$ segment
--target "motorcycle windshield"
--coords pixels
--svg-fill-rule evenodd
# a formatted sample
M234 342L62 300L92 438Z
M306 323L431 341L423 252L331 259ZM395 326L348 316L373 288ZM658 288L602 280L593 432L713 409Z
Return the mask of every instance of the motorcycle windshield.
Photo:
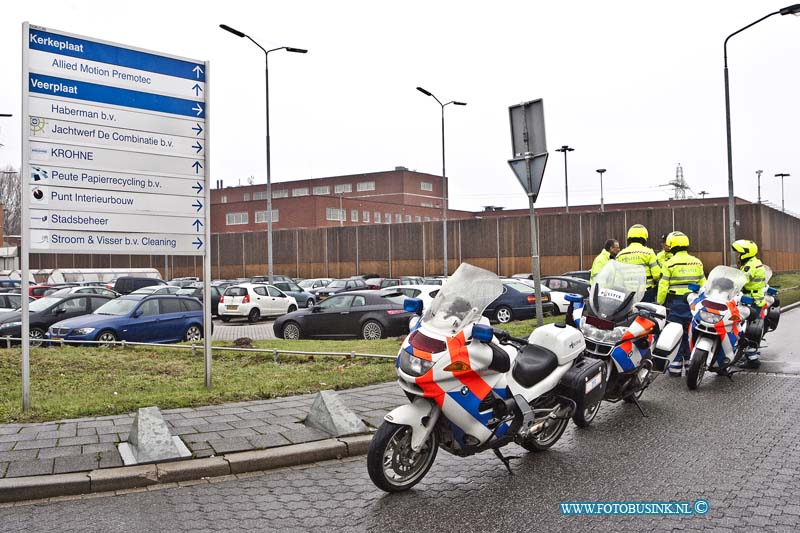
M590 292L590 306L596 315L603 318L609 318L628 310L632 305L641 301L646 289L646 273L643 266L627 264L610 260L597 275Z
M728 301L733 300L742 289L747 281L747 275L740 270L729 266L720 265L714 268L710 273L706 283L703 288L705 295L710 298L723 301Z
M502 293L503 286L498 276L491 272L463 262L461 265L442 287L427 309L422 320L423 326L451 337L468 325L479 320L486 307Z

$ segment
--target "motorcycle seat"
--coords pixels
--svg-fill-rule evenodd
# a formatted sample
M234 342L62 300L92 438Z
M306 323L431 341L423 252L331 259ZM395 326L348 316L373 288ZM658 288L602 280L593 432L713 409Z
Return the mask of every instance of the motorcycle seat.
M558 359L555 353L548 349L537 345L526 345L517 355L512 372L512 376L518 383L524 387L529 388L541 381L554 371L558 366Z

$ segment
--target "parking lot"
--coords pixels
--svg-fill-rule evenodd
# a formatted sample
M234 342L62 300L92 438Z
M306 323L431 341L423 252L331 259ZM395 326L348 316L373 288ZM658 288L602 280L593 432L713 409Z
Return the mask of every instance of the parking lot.
M268 340L276 338L272 330L273 321L262 321L252 324L245 320L235 321L224 323L219 320L213 320L214 328L212 340L217 341L233 341L239 338L247 337L253 340Z

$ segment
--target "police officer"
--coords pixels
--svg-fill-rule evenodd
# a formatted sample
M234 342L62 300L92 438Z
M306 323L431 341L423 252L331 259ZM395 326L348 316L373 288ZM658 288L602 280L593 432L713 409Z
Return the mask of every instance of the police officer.
M592 283L595 277L610 260L615 258L620 250L619 242L614 239L609 239L605 242L603 250L600 253L594 260L592 264L589 282Z
M644 302L654 302L656 298L656 287L661 275L661 270L657 261L655 252L650 248L646 246L648 237L648 231L642 224L635 224L629 228L627 235L627 240L628 246L619 252L615 259L620 263L641 265L645 268L647 280L647 289L642 300Z
M660 238L661 246L662 249L656 255L657 261L662 272L663 273L666 263L673 255L669 252L669 248L666 244L666 241L668 234L662 234Z
M690 240L683 232L675 231L667 235L665 243L672 256L666 263L658 286L657 303L669 307L668 321L680 323L684 326L684 332L676 359L669 365L669 374L680 378L682 367L688 368L690 361L688 334L688 329L691 323L692 316L689 304L686 300L686 295L691 292L689 288L689 283L695 283L701 286L706 282L702 261L688 253Z
M731 243L732 250L738 254L737 265L742 272L747 276L747 282L742 289L742 293L753 298L755 307L761 308L764 303L764 295L766 287L766 272L763 263L757 258L758 248L755 242L749 240L741 239ZM757 348L749 349L741 366L745 368L758 368L760 365L759 357L760 353Z

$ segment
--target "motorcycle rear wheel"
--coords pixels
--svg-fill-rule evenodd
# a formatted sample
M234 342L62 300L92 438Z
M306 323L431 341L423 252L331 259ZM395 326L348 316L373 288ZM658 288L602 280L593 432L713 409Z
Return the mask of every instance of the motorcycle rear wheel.
M573 417L573 421L576 426L583 428L588 427L592 422L596 416L599 410L603 400L597 402L594 406L589 407L581 411L576 411Z
M551 420L548 425L541 431L535 435L520 440L518 444L530 452L539 452L547 450L555 444L560 438L568 425L570 418L564 417Z
M400 425L384 421L374 436L370 444L367 456L367 467L370 478L377 487L387 492L400 492L408 490L418 483L426 474L434 462L438 449L438 436L436 431L431 432L429 439L423 446L419 453L414 453L411 447L412 428L408 426Z
M708 355L708 351L699 349L693 352L689 368L686 373L687 385L690 390L695 390L699 387L706 369L705 366Z

